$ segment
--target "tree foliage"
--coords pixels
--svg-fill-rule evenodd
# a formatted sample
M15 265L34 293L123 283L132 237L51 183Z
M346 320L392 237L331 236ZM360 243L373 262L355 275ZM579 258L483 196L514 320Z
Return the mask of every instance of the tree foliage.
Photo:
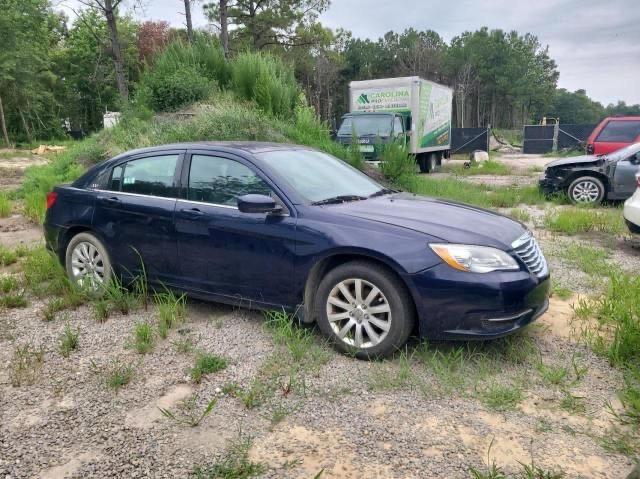
M241 51L248 49L259 50L271 47L291 47L312 45L316 42L304 35L310 31L308 27L316 23L318 15L324 11L329 6L329 0L228 0L224 2L227 24L234 27L231 33L232 50ZM219 24L221 15L220 2L216 1L204 5L205 12L211 21Z
M557 88L558 70L546 47L534 35L486 28L464 32L447 42L435 31L410 29L385 32L377 40L356 38L348 31L328 29L319 22L319 15L328 8L329 0L211 0L207 3L191 0L175 1L175 12L182 15L184 6L203 9L213 24L220 24L220 50L213 35L196 29L190 37L184 29L173 29L163 21L137 23L125 11L139 0L79 0L84 7L71 22L55 10L53 0L0 0L0 98L9 138L17 142L62 135L62 124L68 122L73 130L93 131L101 128L103 111L128 108L123 92L133 91L133 101L156 110L174 110L208 95L214 88L231 89L240 97L254 102L272 116L289 116L302 102L312 106L320 120L335 122L348 108L348 83L353 80L414 75L448 85L454 90L454 121L457 126L486 126L520 128L524 123L537 122L544 116L558 117L562 123L596 123L606 115L640 115L640 106L620 102L606 106L590 99L585 90L569 91Z
M53 135L60 131L59 108L53 93L60 79L52 72L52 58L49 51L55 44L63 29L61 16L51 13L48 0L0 0L0 71L0 96L2 100L5 119L9 136L19 140L31 140L36 137Z

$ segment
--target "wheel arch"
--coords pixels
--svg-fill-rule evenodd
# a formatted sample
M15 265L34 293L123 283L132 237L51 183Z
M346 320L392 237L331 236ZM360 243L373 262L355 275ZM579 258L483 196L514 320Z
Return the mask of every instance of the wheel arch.
M64 265L66 258L66 250L69 243L73 237L80 233L84 232L88 232L95 235L95 232L91 230L91 228L85 225L75 225L70 227L63 231L58 241L58 255L60 260Z
M605 174L598 171L592 170L580 170L574 172L567 176L564 187L568 190L568 189L572 182L581 177L594 177L600 180L603 184L605 188L605 195L606 195L610 186L609 183L609 178Z
M340 265L350 262L359 261L368 262L383 267L397 278L399 282L405 289L411 299L411 306L416 314L417 310L414 296L409 286L403 278L401 274L402 268L390 259L371 254L365 251L359 251L357 252L338 252L322 258L315 263L310 270L306 280L303 295L303 299L301 320L306 323L312 323L316 321L316 317L314 309L315 295L321 280L328 272Z

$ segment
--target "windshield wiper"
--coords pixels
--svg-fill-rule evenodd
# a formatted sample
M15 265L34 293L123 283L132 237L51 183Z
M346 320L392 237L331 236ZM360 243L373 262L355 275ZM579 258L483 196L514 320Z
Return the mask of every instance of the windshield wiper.
M368 198L362 196L356 195L341 195L313 202L312 205L319 205L334 204L352 201L364 200Z
M388 194L395 193L398 191L388 188L382 188L382 189L370 195L369 198L371 198L385 195Z

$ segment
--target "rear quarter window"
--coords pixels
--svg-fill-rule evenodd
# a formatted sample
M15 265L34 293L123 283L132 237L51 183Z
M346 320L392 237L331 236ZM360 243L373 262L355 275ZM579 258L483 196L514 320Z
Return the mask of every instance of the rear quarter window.
M632 121L610 120L598 136L596 141L605 142L633 142L640 134L640 120L636 121Z

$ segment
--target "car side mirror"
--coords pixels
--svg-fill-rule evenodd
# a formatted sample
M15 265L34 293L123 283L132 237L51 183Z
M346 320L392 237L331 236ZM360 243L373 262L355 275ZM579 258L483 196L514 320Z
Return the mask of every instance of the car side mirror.
M276 201L270 196L258 194L247 194L237 198L237 206L239 211L243 213L278 213L282 211L282 207L276 203Z

